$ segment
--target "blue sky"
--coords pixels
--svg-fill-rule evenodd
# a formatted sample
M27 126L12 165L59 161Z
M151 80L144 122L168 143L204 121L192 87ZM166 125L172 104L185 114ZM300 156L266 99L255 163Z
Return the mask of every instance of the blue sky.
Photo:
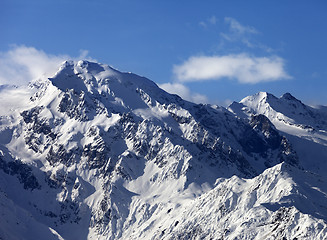
M0 83L14 83L19 84L46 71L51 72L51 66L65 58L87 58L111 65L119 70L131 72L150 78L168 91L174 91L192 101L225 104L232 100L239 101L244 97L260 91L267 91L279 96L286 92L290 92L296 97L307 103L327 105L327 1L221 1L167 0L163 1L135 0L78 0L1 0L0 8Z

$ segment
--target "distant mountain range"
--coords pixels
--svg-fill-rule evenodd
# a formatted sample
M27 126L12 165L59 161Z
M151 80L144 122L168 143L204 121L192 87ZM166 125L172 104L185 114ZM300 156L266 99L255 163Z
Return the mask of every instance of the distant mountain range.
M186 101L178 96L167 93L150 80L131 73L122 73L106 65L85 61L66 61L52 78L33 81L29 86L0 86L0 239L214 239L327 239L327 107L309 107L288 93L279 98L264 92L244 98L240 103L234 102L227 108L205 104L197 104Z

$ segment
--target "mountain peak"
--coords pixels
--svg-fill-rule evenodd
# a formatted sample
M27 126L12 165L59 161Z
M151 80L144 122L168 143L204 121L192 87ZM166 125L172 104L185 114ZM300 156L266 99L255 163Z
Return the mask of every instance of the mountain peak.
M275 105L277 100L277 102L282 101L293 101L297 102L302 103L301 101L296 98L290 93L288 92L284 94L279 98L272 94L267 92L259 92L255 94L250 96L248 96L246 97L240 101L241 103L250 102L251 102L253 106L253 103L263 103L265 102L269 104L270 105Z
M284 94L283 94L280 99L292 101L296 101L300 102L300 100L299 100L292 95L292 94L288 92Z
M248 118L253 114L262 114L269 118L273 123L278 125L284 132L294 135L296 134L301 137L307 137L311 139L315 139L316 142L326 144L326 117L323 108L313 108L303 103L288 92L284 94L279 98L277 98L273 95L265 92L260 92L254 95L246 97L239 103L234 103L229 106L229 110L241 117Z
M49 78L53 85L64 92L71 90L76 93L84 93L91 99L103 99L105 105L111 104L118 105L124 108L133 109L144 108L146 107L145 98L150 98L154 100L160 101L160 99L169 99L173 102L175 98L161 89L152 81L144 77L142 77L132 73L121 72L105 64L83 60L80 61L65 61L61 66L59 70L54 77Z
M276 100L277 98L276 96L268 92L260 92L256 94L254 94L258 96L258 99L266 99L268 101L274 99L272 100Z
M91 92L100 91L104 86L115 85L124 85L121 87L125 87L129 85L135 85L135 87L146 86L157 87L152 81L145 78L136 75L131 73L124 73L117 70L107 65L95 62L84 60L78 61L65 61L61 66L53 78L48 78L55 86L64 91L67 89L73 89L78 92L82 91L87 92L85 91Z
M254 106L254 105L258 106L257 105L267 104L265 103L271 104L269 103L276 100L279 99L272 94L267 92L259 92L253 95L249 96L248 96L241 100L240 103L247 105L249 104Z

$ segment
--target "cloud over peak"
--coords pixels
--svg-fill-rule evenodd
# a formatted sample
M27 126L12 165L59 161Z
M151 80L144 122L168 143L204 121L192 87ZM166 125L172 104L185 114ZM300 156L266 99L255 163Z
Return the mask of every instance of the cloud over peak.
M56 55L48 54L41 50L39 50L33 47L29 47L22 45L20 46L13 46L9 51L5 52L0 52L0 84L11 84L20 85L25 84L31 81L44 76L47 77L51 76L57 71L60 64L66 60L73 59L86 59L88 52L84 50L80 52L80 56L73 58L67 55Z
M277 56L263 57L254 57L244 53L239 54L235 54L219 56L220 55L212 56L205 56L191 57L180 65L174 65L173 71L178 81L183 82L210 80L219 80L223 78L234 79L241 83L248 83L253 84L261 82L275 81L285 79L290 79L291 77L284 69L285 64L283 59Z

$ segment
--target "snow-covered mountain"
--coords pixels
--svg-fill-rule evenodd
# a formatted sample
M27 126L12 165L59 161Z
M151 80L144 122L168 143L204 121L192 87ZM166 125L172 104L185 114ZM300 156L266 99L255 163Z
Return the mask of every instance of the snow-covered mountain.
M261 114L266 116L271 121L281 134L285 136L291 141L293 148L298 154L302 166L307 170L324 175L327 168L327 107L325 106L311 107L304 104L289 93L287 93L278 98L271 94L263 92L245 98L238 103L234 102L229 106L229 110L235 113L242 118L248 118L255 114Z
M327 178L323 173L327 170L326 159L327 137L326 108L315 109L305 105L287 93L280 99L266 93L260 93L225 108L188 102L175 95L168 94L148 79L129 73L122 73L106 65L84 61L75 62L66 61L53 78L36 80L27 87L1 86L0 94L0 239L325 239L327 235Z

